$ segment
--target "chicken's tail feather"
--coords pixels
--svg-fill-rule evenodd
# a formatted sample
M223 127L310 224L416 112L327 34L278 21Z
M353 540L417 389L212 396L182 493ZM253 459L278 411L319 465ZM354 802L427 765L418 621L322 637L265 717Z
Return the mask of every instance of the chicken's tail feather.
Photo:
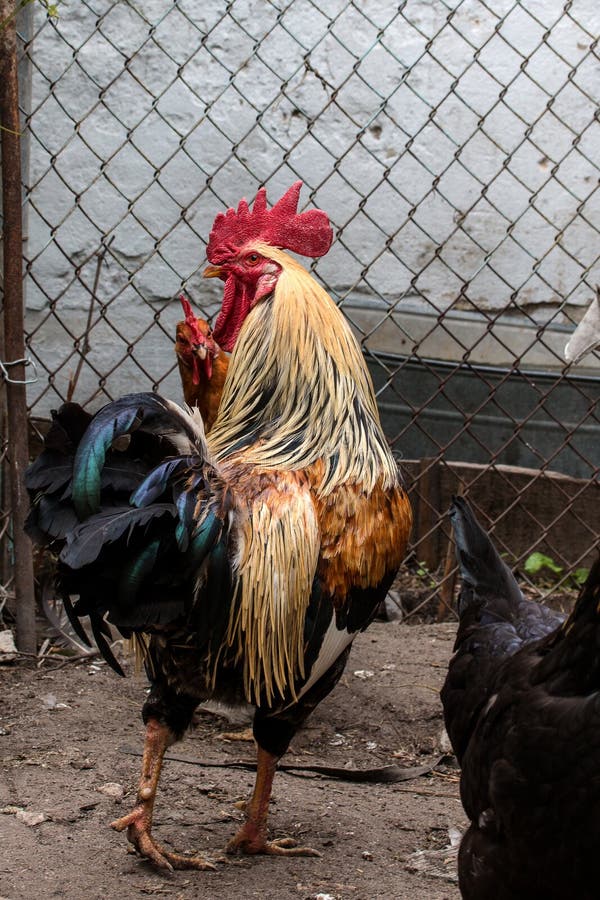
M221 559L221 546L228 548L229 497L218 472L209 460L202 426L194 416L169 401L152 394L132 394L106 406L93 417L64 406L56 415L53 430L58 439L46 444L43 454L28 472L27 481L32 499L31 530L38 542L52 546L59 556L57 583L69 618L81 639L87 639L79 619L89 616L92 633L100 652L115 671L122 673L111 649L112 624L126 637L147 634L197 615L197 594L209 556ZM219 597L219 603L227 613L227 598Z
M87 647L91 647L92 645L87 634L80 621L74 609L70 596L66 592L61 597L66 614L74 630L77 635Z
M562 632L568 634L576 623L583 619L592 620L600 620L600 554L593 564L590 570L587 578L580 591L572 611L561 627Z
M600 556L595 562L568 618L550 634L540 647L540 660L531 676L532 683L543 682L549 692L565 695L573 694L590 695L600 689Z
M97 647L101 655L117 674L124 676L123 670L113 653L111 645L113 638L110 628L100 615L93 612L89 615L91 629ZM69 593L63 593L62 598L66 614L74 630L87 647L91 647L92 645L81 623L77 609L73 605Z
M151 393L129 394L108 404L95 415L80 442L76 452L73 467L73 505L80 518L84 519L97 512L100 506L101 488L101 474L105 463L107 451L112 447L117 439L138 432L159 436L165 444L167 451L177 455L192 454L205 458L207 453L203 427L197 419L167 399Z
M130 501L132 505L141 508L148 506L156 501L165 491L171 479L180 474L188 471L197 461L197 456L184 456L167 460L152 470L131 496Z
M66 543L60 554L60 561L73 569L80 569L96 561L103 548L125 537L125 543L135 528L148 526L151 521L168 514L172 517L176 514L172 503L156 503L141 509L130 506L119 507L109 506L81 522L67 534Z
M452 500L450 515L453 527L456 551L462 582L462 588L459 603L459 615L475 603L482 606L495 618L509 619L522 599L522 595L515 578L510 570L501 558L488 535L478 521L466 500L460 496L454 496Z
M52 422L45 436L43 451L27 469L24 480L31 499L31 507L25 523L25 530L35 543L44 544L63 540L68 532L78 521L71 502L71 484L74 452L92 416L76 403L65 403L57 410L52 410Z
M123 669L115 657L111 647L111 643L113 636L107 623L99 615L90 615L90 623L95 642L102 656L105 660L117 674L124 677Z

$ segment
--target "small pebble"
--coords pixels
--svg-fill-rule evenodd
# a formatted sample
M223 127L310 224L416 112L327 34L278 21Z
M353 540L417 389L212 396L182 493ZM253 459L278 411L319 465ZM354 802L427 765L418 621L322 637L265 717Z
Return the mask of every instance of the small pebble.
M96 790L101 793L115 800L121 801L124 796L124 789L122 785L112 782L108 782L98 787Z
M48 710L62 709L69 708L67 704L63 702L58 701L55 695L51 693L44 695L40 698L42 701L44 708Z
M13 636L10 630L5 630L0 632L0 663L5 663L13 661L16 657L17 649L15 645Z
M71 760L70 765L74 768L80 770L86 770L93 769L96 765L95 761L87 757L82 760Z
M354 672L354 676L363 679L367 679L373 677L375 673L370 670L358 670Z
M20 809L16 812L15 816L16 820L24 824L29 827L33 827L38 825L47 820L45 813L41 812L37 812Z

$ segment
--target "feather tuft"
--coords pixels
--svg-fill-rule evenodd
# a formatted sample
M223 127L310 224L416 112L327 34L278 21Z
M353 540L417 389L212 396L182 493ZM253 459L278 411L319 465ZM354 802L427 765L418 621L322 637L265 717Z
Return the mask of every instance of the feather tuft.
M140 508L148 506L160 498L170 485L170 481L180 470L185 471L197 461L197 457L188 456L171 459L158 466L146 477L130 498L131 505Z
M53 579L46 578L42 586L41 595L42 609L49 625L49 630L52 637L58 640L61 646L76 651L81 654L87 654L92 646L90 641L77 618L75 626L67 609L67 602L70 606L70 599L61 597L56 591Z
M143 433L157 435L174 454L197 454L203 459L207 454L203 427L199 421L171 401L151 393L129 394L102 408L94 417L80 443L75 458L73 472L73 503L79 517L83 519L97 512L100 506L101 486L101 472L105 462L107 451L119 437L139 431Z
M59 561L73 569L79 569L96 561L105 545L116 541L133 528L146 525L154 519L166 515L175 516L175 507L169 503L159 503L139 509L135 507L109 507L81 523L68 534L66 544L60 554Z
M119 675L124 677L124 671L115 657L109 642L113 638L108 626L104 621L97 616L92 615L90 618L90 623L96 644L102 656L111 668Z

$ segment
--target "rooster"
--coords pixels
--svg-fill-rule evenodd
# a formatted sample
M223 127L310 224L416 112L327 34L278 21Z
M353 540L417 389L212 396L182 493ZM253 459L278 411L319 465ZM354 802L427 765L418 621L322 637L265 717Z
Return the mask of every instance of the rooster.
M600 830L600 561L596 562L569 618L563 624L562 617L537 603L524 599L514 578L463 499L455 497L451 511L462 583L459 605L460 621L453 659L441 694L448 733L461 767L461 798L470 823L459 850L459 883L464 900L558 900L567 897L588 900L597 897L600 874L596 843Z
M80 522L63 537L60 581L73 619L88 615L98 645L113 666L118 666L108 647L105 617L125 635L138 639L152 689L142 711L147 730L136 807L112 826L127 833L139 853L161 868L209 868L204 858L174 853L156 843L151 831L153 809L164 751L188 729L196 706L208 698L255 705L253 731L257 746L257 776L244 823L227 847L232 854L319 855L309 847L296 847L291 839L268 840L267 815L275 769L298 727L340 679L355 634L367 627L391 583L403 557L411 525L411 510L397 467L382 430L371 380L359 347L343 315L324 290L286 250L313 257L327 253L333 236L327 217L320 209L298 213L299 181L269 210L264 189L259 190L251 210L245 201L216 218L208 243L206 276L224 280L224 297L213 337L231 357L216 421L206 437L198 411L190 413L153 394L131 394L99 410L78 444L67 485L60 488L60 503L70 503ZM117 458L130 461L138 482L129 500L103 471ZM40 464L35 471L33 515L57 484ZM69 596L80 595L73 608Z
M186 319L177 323L175 351L177 356L185 403L190 407L198 407L204 423L205 431L209 431L216 418L225 379L229 364L229 355L219 347L206 320L194 316L190 302L182 295L180 299Z

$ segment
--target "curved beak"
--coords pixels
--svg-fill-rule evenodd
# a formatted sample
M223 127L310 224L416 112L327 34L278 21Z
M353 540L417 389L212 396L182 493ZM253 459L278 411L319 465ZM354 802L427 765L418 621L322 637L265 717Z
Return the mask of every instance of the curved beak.
M194 343L192 346L192 350L195 355L202 361L206 359L207 355L207 348L205 344Z
M216 277L223 278L224 273L223 267L210 265L203 270L202 277L207 278L212 278Z

